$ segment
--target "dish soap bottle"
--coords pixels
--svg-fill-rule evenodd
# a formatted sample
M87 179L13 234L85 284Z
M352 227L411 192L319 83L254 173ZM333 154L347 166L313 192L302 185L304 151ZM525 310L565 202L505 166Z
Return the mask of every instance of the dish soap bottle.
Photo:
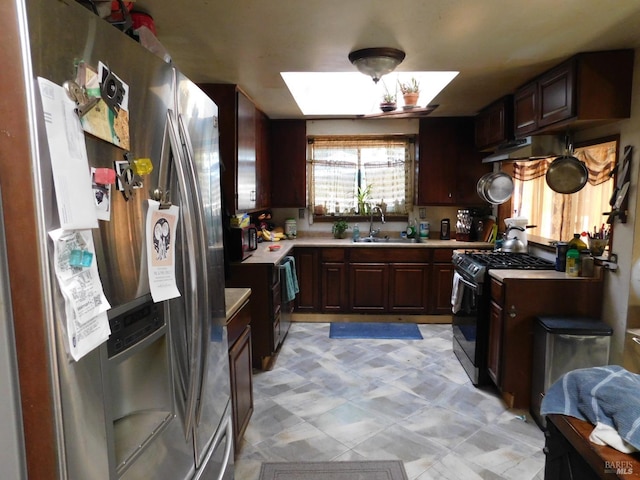
M359 241L360 236L360 232L358 224L355 224L353 228L353 241L355 242Z
M585 242L581 240L580 235L581 234L575 233L573 237L568 243L568 249L574 249L580 252L580 251L588 249L588 248Z
M416 230L415 225L412 219L410 219L407 226L406 233L408 238L414 238L416 234Z

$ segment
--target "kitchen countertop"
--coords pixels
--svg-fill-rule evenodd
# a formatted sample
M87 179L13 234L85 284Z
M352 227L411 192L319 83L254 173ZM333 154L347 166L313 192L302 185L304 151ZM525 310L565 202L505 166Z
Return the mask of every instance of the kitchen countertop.
M228 321L240 308L250 297L251 293L251 288L225 288L226 321Z
M396 243L392 242L388 243L383 242L377 243L359 243L353 242L351 238L339 239L335 239L331 237L299 237L294 240L282 240L278 242L259 242L257 250L253 251L251 256L244 260L241 264L278 264L285 256L289 255L295 246L304 247L330 247L363 248L369 249L376 248L440 248L463 249L481 249L493 248L493 244L484 242L470 242L451 240L428 239L424 241L413 243ZM281 248L273 252L269 250L269 246L275 246L276 244Z
M502 282L506 279L513 279L552 280L583 281L587 280L598 281L602 279L602 267L596 267L594 277L575 277L569 276L564 272L560 272L553 270L528 270L506 269L490 269L488 274L492 277Z

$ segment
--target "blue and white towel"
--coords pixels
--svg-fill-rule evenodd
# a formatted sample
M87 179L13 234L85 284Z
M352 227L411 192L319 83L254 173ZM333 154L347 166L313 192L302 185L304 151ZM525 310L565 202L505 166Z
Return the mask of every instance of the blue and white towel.
M574 370L564 375L549 388L542 401L541 415L558 414L572 416L597 425L590 439L595 443L606 444L626 453L640 449L640 375L632 373L617 365L596 367Z

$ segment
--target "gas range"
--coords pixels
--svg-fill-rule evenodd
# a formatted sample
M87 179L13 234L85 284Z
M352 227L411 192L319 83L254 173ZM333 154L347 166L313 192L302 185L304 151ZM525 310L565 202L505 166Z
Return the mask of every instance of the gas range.
M556 267L553 262L525 253L482 251L457 251L454 252L452 261L457 270L470 280L476 283L483 283L488 269L514 269L537 270L552 270Z

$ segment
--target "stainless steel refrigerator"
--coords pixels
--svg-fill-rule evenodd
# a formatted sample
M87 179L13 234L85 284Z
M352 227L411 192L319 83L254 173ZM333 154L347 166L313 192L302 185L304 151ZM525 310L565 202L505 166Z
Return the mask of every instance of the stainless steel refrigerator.
M18 435L29 478L84 479L233 479L233 462L227 334L225 326L224 278L217 107L206 95L175 68L73 0L13 0L0 21L7 40L1 59L10 72L1 81L2 95L0 129L6 134L0 142L5 223L16 357L23 435ZM91 168L114 169L115 162L148 157L153 165L152 173L127 179L123 193L111 185L108 221L101 219L92 231L97 266L104 293L111 307L108 316L111 332L109 339L78 360L69 357L65 326L68 320L53 263L53 248L48 233L60 227L46 125L37 78L42 77L58 85L76 79L80 63L95 68L102 64L128 87L128 147L84 133L88 162ZM153 302L147 269L145 221L150 197L180 208L174 245L176 284L181 296L165 301Z

